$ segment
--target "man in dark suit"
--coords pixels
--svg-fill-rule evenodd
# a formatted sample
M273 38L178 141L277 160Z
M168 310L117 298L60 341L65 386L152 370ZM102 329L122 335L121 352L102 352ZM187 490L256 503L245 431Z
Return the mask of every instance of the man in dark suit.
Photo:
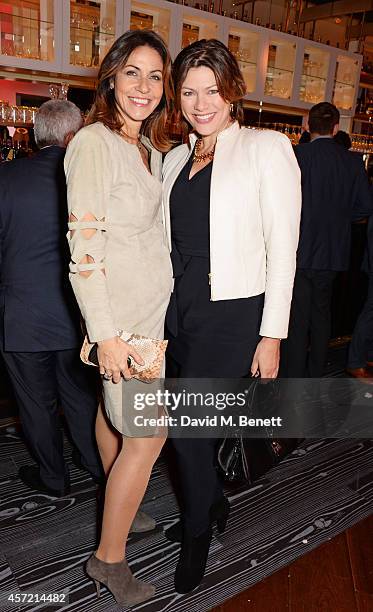
M311 107L308 123L312 142L295 147L295 153L301 170L302 188L302 211L296 271L289 325L288 339L283 343L281 374L288 377L321 377L324 372L330 335L330 306L334 279L337 272L348 269L350 256L351 220L370 216L373 211L373 203L368 179L361 159L332 140L339 127L339 112L334 105L324 102Z
M367 237L366 250L363 263L363 270L368 274L368 292L366 300L356 323L349 348L346 372L356 378L364 379L371 384L373 384L373 216L371 216L367 228Z
M58 411L61 403L77 453L75 458L97 481L102 477L94 440L94 423L97 406L94 383L87 368L81 364L79 357L81 338L79 326L79 313L68 279L68 250L66 238L67 221L66 187L63 163L66 145L82 125L81 112L72 102L52 100L43 104L37 114L34 127L36 142L41 150L31 159L21 159L0 165L0 349L14 389L24 433L38 466L21 466L19 476L30 488L60 497L69 491L69 474L63 458L63 437L59 426Z

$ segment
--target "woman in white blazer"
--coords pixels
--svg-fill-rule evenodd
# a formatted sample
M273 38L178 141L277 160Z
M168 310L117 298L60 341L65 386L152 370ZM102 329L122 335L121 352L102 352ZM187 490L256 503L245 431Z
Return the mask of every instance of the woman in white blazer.
M245 93L245 83L235 58L223 44L216 40L201 40L184 49L176 58L173 71L176 109L189 137L188 142L172 150L165 159L163 177L165 225L174 266L175 286L167 318L168 338L168 376L187 378L237 378L249 375L273 378L278 374L281 338L286 338L295 269L301 206L300 172L289 139L274 131L256 131L241 127L243 119L242 98ZM212 533L212 522L217 521L219 531L224 530L230 506L223 494L214 466L214 440L198 439L174 439L182 492L182 521L168 530L165 535L172 541L183 541L175 576L175 589L182 594L197 586L203 577Z

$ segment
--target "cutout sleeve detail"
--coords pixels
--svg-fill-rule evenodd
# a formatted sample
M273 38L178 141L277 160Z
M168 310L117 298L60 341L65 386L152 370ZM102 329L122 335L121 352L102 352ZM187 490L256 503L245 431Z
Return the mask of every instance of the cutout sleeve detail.
M70 273L70 280L83 317L85 321L90 341L95 342L114 337L117 329L112 313L105 272L105 260L108 236L107 208L109 202L111 173L109 165L109 152L104 141L88 128L84 128L74 137L67 150L65 158L65 167L67 186L69 221L68 225L69 231L67 235L71 254Z

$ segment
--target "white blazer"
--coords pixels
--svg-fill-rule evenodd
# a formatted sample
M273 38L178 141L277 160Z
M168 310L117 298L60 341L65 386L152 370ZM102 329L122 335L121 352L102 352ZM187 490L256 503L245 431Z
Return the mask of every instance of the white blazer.
M213 301L250 297L266 292L260 332L261 337L287 338L287 332L295 271L301 207L301 188L300 171L288 137L274 131L259 131L242 128L235 122L218 135L213 163L210 193L210 251L211 297ZM193 133L190 137L191 148L188 144L180 145L167 154L163 168L163 200L164 220L168 242L171 250L171 235L169 202L171 190L178 175L190 156L196 137Z

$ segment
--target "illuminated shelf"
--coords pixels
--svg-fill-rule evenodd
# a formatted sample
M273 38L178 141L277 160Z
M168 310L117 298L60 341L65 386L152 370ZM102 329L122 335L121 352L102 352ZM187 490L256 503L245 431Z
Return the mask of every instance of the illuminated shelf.
M252 24L174 2L163 0L10 0L0 3L0 60L2 71L31 74L40 75L67 75L67 80L76 76L94 80L97 76L99 65L108 49L118 36L129 29L150 29L160 34L169 46L173 59L186 45L203 38L217 38L226 44L235 56L243 73L247 91L246 99L251 102L263 102L306 111L314 103L325 100L335 103L348 118L353 115L359 81L361 59L359 55Z

